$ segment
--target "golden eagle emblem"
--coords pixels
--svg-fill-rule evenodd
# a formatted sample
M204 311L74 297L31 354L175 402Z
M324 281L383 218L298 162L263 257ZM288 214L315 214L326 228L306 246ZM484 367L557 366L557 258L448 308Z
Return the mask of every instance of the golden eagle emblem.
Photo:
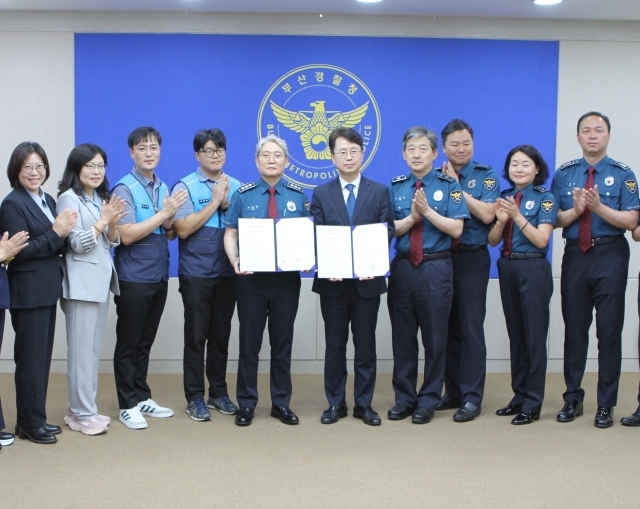
M625 185L629 192L634 193L637 191L637 182L634 180L627 180L626 182L625 180Z
M280 123L295 132L299 133L303 149L308 160L329 160L331 156L328 141L331 131L339 127L353 128L364 118L369 106L369 101L357 108L348 112L330 111L325 111L325 101L315 101L310 104L314 111L289 111L270 100L271 107L275 116Z
M544 213L549 213L553 210L554 206L554 202L550 200L545 200L541 202L541 207Z
M451 199L457 204L459 204L462 200L462 195L461 191L451 191L450 194Z

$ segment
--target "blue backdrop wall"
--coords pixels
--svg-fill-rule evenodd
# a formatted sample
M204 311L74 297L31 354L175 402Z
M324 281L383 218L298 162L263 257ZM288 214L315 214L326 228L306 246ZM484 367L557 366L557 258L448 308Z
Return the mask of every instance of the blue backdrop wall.
M108 177L112 184L133 168L126 142L128 134L139 125L152 125L163 135L161 162L156 173L170 186L197 167L192 147L193 134L201 128L220 127L227 136L228 151L226 172L244 182L257 179L253 150L259 136L271 131L287 139L293 157L285 176L306 187L310 199L313 187L334 177L334 169L326 155L325 134L336 123L351 125L363 134L367 147L364 173L370 178L385 183L408 170L401 156L401 136L408 127L419 124L439 132L448 121L456 117L468 120L475 130L475 161L494 166L500 175L507 151L522 142L537 146L552 169L555 165L555 153L559 46L557 42L339 37L182 35L75 34L76 143L91 142L103 146L109 157ZM172 243L172 276L177 275L176 243ZM498 277L493 263L491 277Z

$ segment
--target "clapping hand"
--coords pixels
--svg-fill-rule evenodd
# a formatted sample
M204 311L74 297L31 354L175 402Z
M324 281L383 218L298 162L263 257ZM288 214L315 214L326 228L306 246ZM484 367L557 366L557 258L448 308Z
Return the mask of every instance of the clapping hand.
M515 201L513 197L510 196L504 199L499 197L497 201L496 214L499 215L497 210L501 210L504 213L510 218L514 220L521 214L518 206Z
M173 196L165 195L163 202L163 207L162 211L165 216L165 220L163 224L164 228L169 229L172 227L174 217L178 210L186 201L188 197L188 191L183 189L176 192Z
M102 213L101 220L107 225L117 225L120 219L126 214L125 203L124 199L116 195L112 195L109 201L103 200L102 203Z
M217 207L226 208L228 207L227 197L229 192L229 179L227 175L223 174L217 182L216 182L212 191L212 201Z
M66 209L57 215L53 224L52 228L55 232L60 238L66 238L69 234L76 223L79 215L77 211L74 211L70 209Z
M0 261L3 262L14 257L19 252L28 245L29 234L26 231L16 232L9 240L9 235L6 231L0 240Z

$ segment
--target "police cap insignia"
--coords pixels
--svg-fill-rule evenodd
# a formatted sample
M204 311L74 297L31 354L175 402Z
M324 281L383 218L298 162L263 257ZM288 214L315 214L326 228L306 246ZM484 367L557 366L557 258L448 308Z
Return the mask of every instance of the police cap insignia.
M544 187L542 186L535 186L534 189L539 192L544 193L549 191Z
M624 182L626 187L629 192L634 193L637 191L637 181L633 180L628 180Z
M252 189L256 187L256 185L254 182L250 182L243 185L239 188L237 192L240 193L242 193L248 190Z
M303 188L291 182L288 182L286 187L290 189L294 190L300 193L303 193Z
M438 178L439 178L446 181L451 183L456 181L455 180L455 179L447 175L440 173L438 174Z
M554 206L554 202L551 200L543 200L541 203L541 207L543 211L543 212L548 214L553 210Z
M618 167L621 168L626 171L630 170L630 167L625 164L617 161L613 163L613 165Z
M565 163L559 167L559 170L562 170L569 167L574 166L580 163L581 160L579 159L575 159L577 160L572 160Z
M308 211L310 211L310 203L307 199L304 204L304 208Z
M451 199L457 204L459 204L462 200L462 192L460 191L451 191L450 194Z
M488 190L490 190L494 188L496 184L496 179L490 178L486 178L483 182L484 187Z
M392 179L391 182L393 184L407 180L409 177L406 175L401 175Z

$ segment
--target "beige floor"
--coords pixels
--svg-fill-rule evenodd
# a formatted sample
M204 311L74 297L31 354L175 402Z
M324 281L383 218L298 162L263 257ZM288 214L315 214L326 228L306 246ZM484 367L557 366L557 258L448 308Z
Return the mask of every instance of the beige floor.
M108 434L89 438L65 428L56 445L43 446L20 440L0 452L0 508L204 507L219 508L430 507L455 508L540 507L639 508L640 429L620 426L617 419L636 410L637 374L623 374L615 426L607 430L595 429L591 421L595 410L595 375L586 375L587 402L585 416L570 424L557 424L554 415L561 406L562 375L548 375L547 395L541 421L519 428L494 415L494 410L510 400L509 375L489 375L482 416L472 423L456 424L450 419L453 411L439 412L430 424L422 426L385 420L380 428L371 428L350 417L330 427L319 424L319 416L325 406L321 375L295 375L292 407L302 420L298 427L285 426L268 415L268 377L260 376L261 400L253 426L236 428L232 418L216 413L211 422L195 423L184 412L181 375L154 375L149 377L156 400L177 410L171 419L149 419L149 429L132 432L115 419ZM67 401L65 376L52 374L48 403L49 421L61 424ZM101 375L98 402L102 413L117 417L117 406L112 375ZM12 375L0 375L0 386L9 430L16 419ZM383 416L394 402L389 375L379 378L374 406Z

